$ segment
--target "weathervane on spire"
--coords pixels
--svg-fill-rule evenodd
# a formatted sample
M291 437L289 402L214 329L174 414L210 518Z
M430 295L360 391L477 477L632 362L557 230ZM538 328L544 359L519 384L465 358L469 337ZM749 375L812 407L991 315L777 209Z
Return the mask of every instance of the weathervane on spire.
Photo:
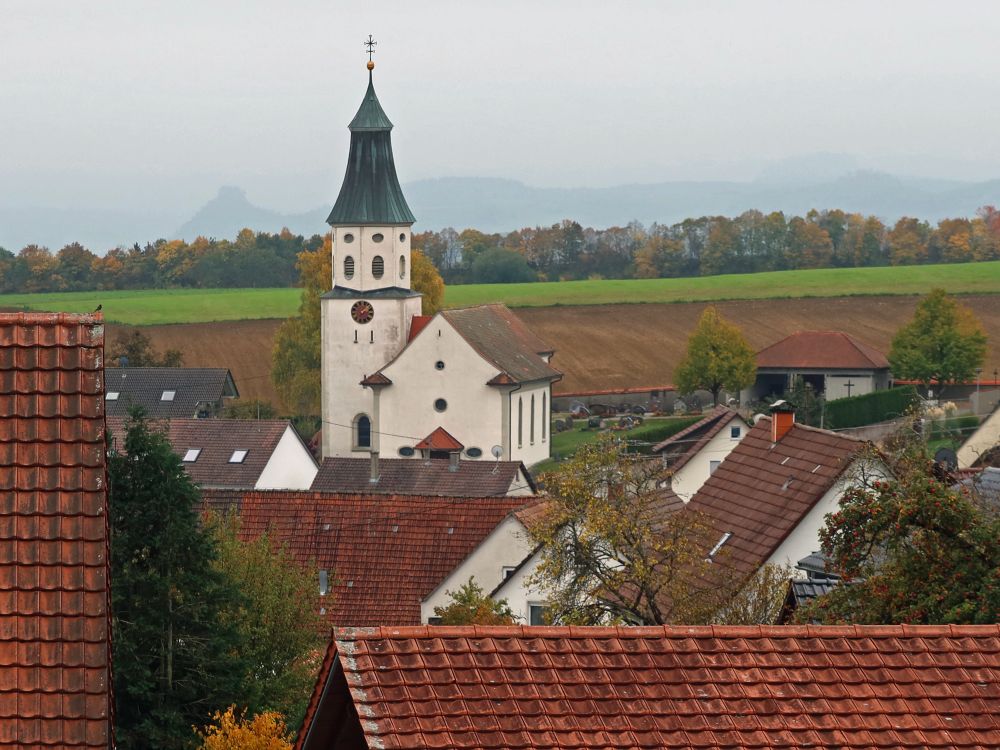
M369 57L369 60L367 66L370 71L374 68L374 63L372 60L373 51L375 46L377 46L377 42L373 38L370 33L368 39L364 43L365 48L366 46Z

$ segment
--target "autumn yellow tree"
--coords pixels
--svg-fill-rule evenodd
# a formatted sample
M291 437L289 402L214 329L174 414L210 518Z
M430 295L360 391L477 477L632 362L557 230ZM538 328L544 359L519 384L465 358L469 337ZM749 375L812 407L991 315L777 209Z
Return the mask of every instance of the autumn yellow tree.
M687 352L675 369L674 380L681 393L690 393L701 388L712 393L714 403L718 404L719 394L724 389L735 394L752 384L756 374L756 359L754 353L738 328L724 319L712 305L703 312L695 330L689 338Z
M255 715L249 719L244 715L237 715L235 707L231 706L224 712L216 712L213 717L213 723L195 731L200 742L199 750L292 750L292 736L280 714L273 712L267 712Z

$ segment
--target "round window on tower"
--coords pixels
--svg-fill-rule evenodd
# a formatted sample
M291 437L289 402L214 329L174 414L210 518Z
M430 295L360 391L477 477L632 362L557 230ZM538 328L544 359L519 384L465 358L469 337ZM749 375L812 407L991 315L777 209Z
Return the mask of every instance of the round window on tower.
M406 260L405 256L401 255L399 261L399 275L400 279L404 279L406 272Z
M399 240L401 243L406 241L406 237L405 233L400 233L399 236Z
M375 256L372 261L372 274L374 278L379 279L383 277L384 273L384 261L382 256Z
M344 259L344 275L345 279L352 279L354 275L354 260L352 256L346 256Z
M434 405L434 409L439 412L444 412L447 408L447 402L444 398L440 398L435 400Z
M442 370L446 367L444 362L439 360L435 364L435 368L438 370Z
M383 234L379 233L376 233L372 235L372 240L377 243L378 243L382 242L384 238Z
M346 243L350 243L354 241L354 235L351 233L346 233L343 237L344 242Z

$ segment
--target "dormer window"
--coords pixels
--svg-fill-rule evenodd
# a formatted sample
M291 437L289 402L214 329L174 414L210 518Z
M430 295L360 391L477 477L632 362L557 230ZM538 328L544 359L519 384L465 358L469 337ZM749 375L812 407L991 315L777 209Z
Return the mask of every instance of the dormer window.
M182 460L183 462L187 463L191 463L196 462L200 454L201 450L200 448L192 448L187 450Z
M242 449L234 450L228 461L230 463L237 463L235 464L243 463L248 454L248 450Z
M171 402L175 400L176 390L164 390L161 395L161 401Z

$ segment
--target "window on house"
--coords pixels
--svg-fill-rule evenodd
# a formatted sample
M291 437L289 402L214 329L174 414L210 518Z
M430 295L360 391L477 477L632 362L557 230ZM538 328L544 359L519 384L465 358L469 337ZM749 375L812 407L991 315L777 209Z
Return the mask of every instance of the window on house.
M372 259L372 274L374 278L379 279L383 277L384 273L384 260L382 256L378 255Z
M518 405L518 426L517 430L518 434L518 447L520 448L523 444L523 399L519 396Z
M176 391L172 390L164 390L161 395L161 401L166 401L171 402L175 399Z
M483 454L482 448L476 447L470 447L465 450L466 455L470 458L480 458Z
M200 454L201 450L200 448L193 448L187 450L182 460L184 462L195 462L198 458Z
M722 462L718 460L710 460L710 474L713 474L718 467Z
M501 570L502 570L502 581L507 581L513 574L516 569L516 566L503 566Z
M329 580L328 571L322 568L319 572L319 594L322 596L326 596L329 591Z
M533 626L544 625L548 623L549 608L545 605L540 603L528 603L528 624Z
M535 396L532 394L530 404L529 429L529 438L532 445L534 444L535 434Z
M119 392L108 391L106 395L106 401L117 401L119 398Z
M542 396L541 423L541 438L543 442L546 440L547 434L548 415L547 410L547 393L543 393Z
M444 412L447 408L448 405L446 399L440 398L435 400L434 405L434 409L439 412Z
M428 618L427 625L441 625L442 619L440 616L432 616Z
M363 414L355 417L354 432L354 436L355 448L371 448L371 421L368 416Z
M238 449L233 451L233 452L229 459L229 463L243 463L248 455L248 450L244 449Z
M741 428L738 426L732 426L730 434L731 434L731 438L736 439L740 438L741 432Z
M403 446L398 449L398 454L403 457L409 458L415 455L415 449L411 446Z
M351 233L346 233L343 237L345 243L349 243L353 242L355 236Z
M379 233L374 233L372 237L373 242L378 243L383 242L384 238L383 234Z
M346 256L344 259L344 275L345 279L352 279L354 275L354 260L352 256Z

